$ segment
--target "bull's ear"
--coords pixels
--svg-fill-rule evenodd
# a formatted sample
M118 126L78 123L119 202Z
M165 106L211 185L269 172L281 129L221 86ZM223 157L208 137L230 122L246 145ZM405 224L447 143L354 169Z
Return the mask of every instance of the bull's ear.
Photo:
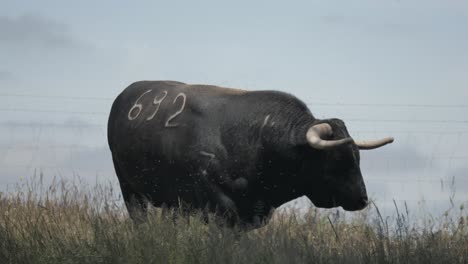
M333 136L333 130L331 125L327 123L321 123L310 126L306 133L306 138L308 143L312 148L317 149L323 150L335 148L340 146L354 142L353 139L349 137L337 140L327 140L322 138L327 138Z

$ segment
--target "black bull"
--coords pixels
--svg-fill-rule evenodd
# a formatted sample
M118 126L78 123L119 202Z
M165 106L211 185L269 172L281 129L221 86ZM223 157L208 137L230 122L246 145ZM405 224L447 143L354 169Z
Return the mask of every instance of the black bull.
M185 209L219 213L231 224L256 225L266 223L274 208L303 195L307 196L316 206L326 208L341 206L346 210L361 210L367 205L367 195L359 164L359 149L371 149L393 142L392 138L363 142L354 141L349 135L343 122L338 119L317 120L303 102L290 94L274 91L248 91L204 85L191 85L170 81L145 81L134 83L124 90L113 103L108 124L108 139L116 172L130 216L134 219L140 210L146 211L148 202L157 207L165 206L172 208L185 204Z

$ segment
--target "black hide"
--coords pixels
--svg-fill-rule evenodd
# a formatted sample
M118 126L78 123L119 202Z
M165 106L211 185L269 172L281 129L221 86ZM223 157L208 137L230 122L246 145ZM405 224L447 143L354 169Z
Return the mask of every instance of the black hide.
M258 226L266 222L273 209L290 200L306 195L319 207L343 206L346 210L355 210L364 208L363 197L367 199L365 188L359 168L359 152L353 143L328 151L312 149L307 143L306 132L314 124L326 122L332 126L334 132L330 139L349 137L344 123L338 119L316 120L304 103L292 95L275 91L247 91L203 85L191 85L170 81L145 81L132 84L119 95L113 104L108 123L108 139L116 171L130 215L134 217L138 208L144 211L148 201L157 207L177 207L184 205L184 210L201 210L220 213L231 224L253 225Z

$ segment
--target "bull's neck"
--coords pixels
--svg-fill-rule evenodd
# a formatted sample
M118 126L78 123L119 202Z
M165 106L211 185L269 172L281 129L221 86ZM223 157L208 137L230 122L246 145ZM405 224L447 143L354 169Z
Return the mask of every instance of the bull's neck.
M269 185L270 195L267 194L275 207L296 198L300 197L304 194L304 184L302 172L302 165L304 157L304 148L308 148L306 136L307 131L313 124L316 121L312 115L303 115L303 116L291 118L280 124L271 126L265 126L263 132L262 143L264 151L264 161L268 169L263 176L264 177L265 185ZM315 154L309 151L305 151L307 154Z
M284 148L289 148L301 145L306 143L306 135L307 131L314 122L315 120L313 116L305 114L301 116L279 119L275 119L275 117L270 115L266 115L263 123L259 124L258 130L260 131L261 142L265 147Z

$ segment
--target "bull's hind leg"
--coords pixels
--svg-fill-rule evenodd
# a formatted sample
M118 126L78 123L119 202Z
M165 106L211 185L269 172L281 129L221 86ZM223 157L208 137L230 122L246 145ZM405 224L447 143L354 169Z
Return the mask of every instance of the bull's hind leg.
M115 157L113 157L114 162L114 166L119 182L121 189L122 194L126 207L130 217L134 222L138 224L144 222L147 216L148 201L140 194L134 191L130 185L125 179L126 178L116 161Z
M129 185L124 181L120 180L120 184L122 192L123 197L130 217L134 222L134 223L139 224L145 222L147 217L148 202L146 198L133 191Z

